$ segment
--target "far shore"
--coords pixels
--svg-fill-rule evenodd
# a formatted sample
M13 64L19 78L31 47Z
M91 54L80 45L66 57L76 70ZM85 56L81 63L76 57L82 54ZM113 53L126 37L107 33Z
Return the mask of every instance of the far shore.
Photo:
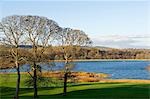
M68 60L68 61L72 61L77 62L79 61L80 62L84 61L82 62L87 61L150 61L150 59L76 59L72 60ZM63 62L67 60L48 60L51 62L51 61L58 62Z
M114 82L114 83L118 82L119 83L143 83L150 84L150 80L140 79L104 79L100 82L104 82L105 84L105 82L110 83Z

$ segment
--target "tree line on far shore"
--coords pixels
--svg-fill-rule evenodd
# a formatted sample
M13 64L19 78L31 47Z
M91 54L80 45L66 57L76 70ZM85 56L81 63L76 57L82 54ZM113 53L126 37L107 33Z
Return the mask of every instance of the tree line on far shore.
M84 59L150 59L150 50L148 49L120 49L108 48L102 49L104 48L88 47L79 47L77 46L72 48L72 52L70 52L71 59L77 60ZM46 52L50 54L50 60L64 60L63 55L63 51L62 51L60 46L52 46L54 47L49 47L53 50Z
M74 50L74 53L72 53L72 58L75 59L150 59L150 49L120 49L108 48L102 49L104 48L88 47L76 47L72 50ZM60 49L59 47L54 47L53 49L55 50L51 53L49 53L53 56L54 56L55 59L59 60L63 60L63 56L62 58L63 53Z
M70 50L69 55L70 53L70 59L72 60L89 59L150 59L150 50L148 49L121 49L105 48L106 49L102 48L90 47L85 47L75 46L72 48L70 47L71 52ZM47 57L48 60L64 60L63 53L64 55L64 53L61 46L48 46L46 49L45 54L46 52L48 56ZM19 52L20 50L20 56L22 53L22 56L27 55L32 57L30 52L31 46L24 47L26 46L21 46ZM8 51L9 47L3 46L1 45L0 53L1 57L4 55L8 54ZM6 67L2 67L0 68L4 68Z

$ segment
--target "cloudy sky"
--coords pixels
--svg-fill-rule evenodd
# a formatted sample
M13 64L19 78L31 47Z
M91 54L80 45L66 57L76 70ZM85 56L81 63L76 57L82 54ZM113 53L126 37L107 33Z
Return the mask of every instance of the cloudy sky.
M94 43L92 44L95 46L102 46L120 48L149 48L150 50L150 1L148 0L74 0L70 1L66 0L65 1L61 0L5 0L1 0L0 3L0 19L6 16L13 15L34 15L45 16L56 21L60 26L64 27L68 27L76 29L80 29L84 31L90 36Z

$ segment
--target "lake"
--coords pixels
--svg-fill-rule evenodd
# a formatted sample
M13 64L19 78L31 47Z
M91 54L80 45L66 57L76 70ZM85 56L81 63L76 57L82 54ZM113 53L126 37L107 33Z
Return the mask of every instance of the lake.
M77 61L79 62L74 62L75 66L73 70L76 71L92 72L97 73L105 73L110 75L110 77L108 78L115 79L150 79L150 71L146 70L146 68L149 64L150 66L150 61ZM63 67L64 62L56 62L54 68L50 67L46 65L43 65L42 68L44 70L58 70ZM30 70L30 66L28 65L24 65L21 67L21 71L28 71ZM0 72L14 72L17 70L13 69L8 69L4 70L0 70Z

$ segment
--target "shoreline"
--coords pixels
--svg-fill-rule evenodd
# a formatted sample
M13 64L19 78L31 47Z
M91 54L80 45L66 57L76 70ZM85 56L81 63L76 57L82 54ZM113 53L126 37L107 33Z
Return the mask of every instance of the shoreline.
M68 60L68 61L81 62L92 61L90 62L95 61L150 61L150 59L75 59L73 60ZM66 60L49 60L49 62L53 62L51 61L58 62L64 62Z
M109 83L114 83L112 82L117 83L115 82L122 83L141 83L150 84L150 80L142 79L105 79L100 82Z
M91 82L95 82L96 84L96 82L99 83L97 82L104 83L139 83L140 84L141 83L150 84L150 79L125 79L127 78L119 79L114 79L108 78L107 79L106 74L100 73L98 73L99 76L100 74L102 78L98 81L95 81L96 78L97 77L93 77L92 80L95 80ZM0 76L4 75L7 74L5 75L10 74L18 74L16 72L14 73L8 73L4 72L6 73L0 73ZM89 73L87 72L79 72L82 73L80 76L81 77L83 76L83 73ZM27 74L29 73L23 72L20 74ZM88 77L89 76L86 76L86 80ZM89 82L87 81L82 81L83 82ZM96 74L92 73L95 75L98 75ZM80 79L82 80L84 78ZM56 73L58 72L53 72ZM45 71L44 73L46 73ZM85 78L85 75L84 76Z

